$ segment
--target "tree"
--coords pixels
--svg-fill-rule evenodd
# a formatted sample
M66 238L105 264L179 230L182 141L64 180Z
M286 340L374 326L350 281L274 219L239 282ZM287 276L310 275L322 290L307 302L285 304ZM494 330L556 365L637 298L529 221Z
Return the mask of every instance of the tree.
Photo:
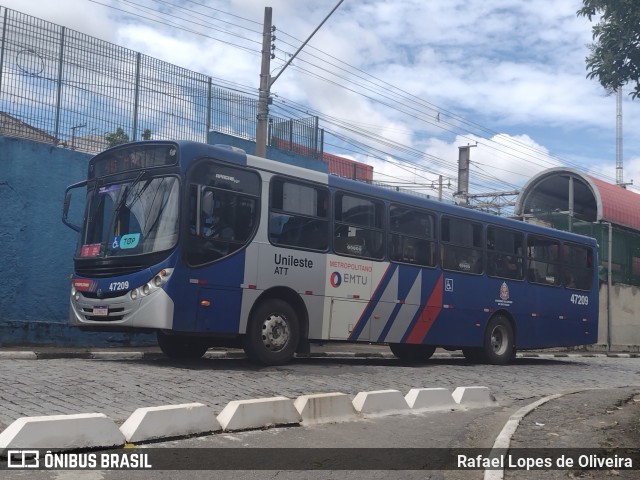
M598 22L592 28L594 43L590 45L590 53L586 60L587 78L598 80L608 93L612 93L627 83L635 83L635 87L631 94L634 99L640 96L640 2L636 0L583 0L583 7L577 12L578 16L586 17L590 21L598 17Z
M129 142L130 139L127 133L120 127L118 127L115 133L109 133L105 135L105 139L108 144L108 148L118 145Z
M147 129L144 130L142 134L142 139L146 141L151 140L151 136L152 134L151 130L147 128Z

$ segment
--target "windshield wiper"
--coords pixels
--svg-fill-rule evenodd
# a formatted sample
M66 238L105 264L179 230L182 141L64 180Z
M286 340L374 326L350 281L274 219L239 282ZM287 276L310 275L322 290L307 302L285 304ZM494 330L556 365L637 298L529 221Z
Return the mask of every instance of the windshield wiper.
M126 186L118 204L115 209L113 215L114 219L116 218L122 208L126 205L128 196L130 192L134 190L142 178L146 174L146 170L142 170L137 176L130 186ZM150 182L150 179L147 183L136 196L129 205L130 208L140 196L142 192L147 187Z

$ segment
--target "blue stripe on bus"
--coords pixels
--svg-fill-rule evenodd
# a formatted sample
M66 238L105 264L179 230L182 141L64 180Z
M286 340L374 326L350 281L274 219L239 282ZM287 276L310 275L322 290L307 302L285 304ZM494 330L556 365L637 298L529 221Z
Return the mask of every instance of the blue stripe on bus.
M398 272L398 286L397 299L399 302L394 308L381 333L377 341L382 342L384 341L386 336L396 320L399 312L402 306L405 302L411 290L414 286L420 272L420 268L404 265L400 265Z
M397 268L397 264L389 264L386 271L366 307L352 332L349 336L349 340L357 340L362 333L372 314L387 287Z
M377 342L384 342L387 335L389 331L395 322L397 318L399 312L403 305L402 303L397 303L394 308L382 331L377 340Z

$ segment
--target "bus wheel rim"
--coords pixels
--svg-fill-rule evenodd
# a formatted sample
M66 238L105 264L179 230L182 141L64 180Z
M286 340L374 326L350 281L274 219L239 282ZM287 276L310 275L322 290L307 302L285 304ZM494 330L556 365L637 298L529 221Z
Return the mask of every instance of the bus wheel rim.
M491 345L493 350L495 354L500 355L505 354L507 347L507 333L506 328L502 325L498 325L491 331Z
M282 350L288 342L290 334L288 324L283 316L276 314L272 314L264 320L262 327L262 340L265 347L270 350L276 352Z

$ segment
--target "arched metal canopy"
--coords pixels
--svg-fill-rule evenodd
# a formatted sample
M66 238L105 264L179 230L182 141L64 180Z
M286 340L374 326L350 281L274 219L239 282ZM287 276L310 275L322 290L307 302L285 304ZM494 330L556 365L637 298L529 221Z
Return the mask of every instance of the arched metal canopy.
M608 183L574 169L560 167L546 170L532 177L523 188L516 202L515 211L516 216L536 215L536 213L560 212L567 212L575 218L589 222L596 222L603 221L633 229L640 230L640 195L616 185Z

